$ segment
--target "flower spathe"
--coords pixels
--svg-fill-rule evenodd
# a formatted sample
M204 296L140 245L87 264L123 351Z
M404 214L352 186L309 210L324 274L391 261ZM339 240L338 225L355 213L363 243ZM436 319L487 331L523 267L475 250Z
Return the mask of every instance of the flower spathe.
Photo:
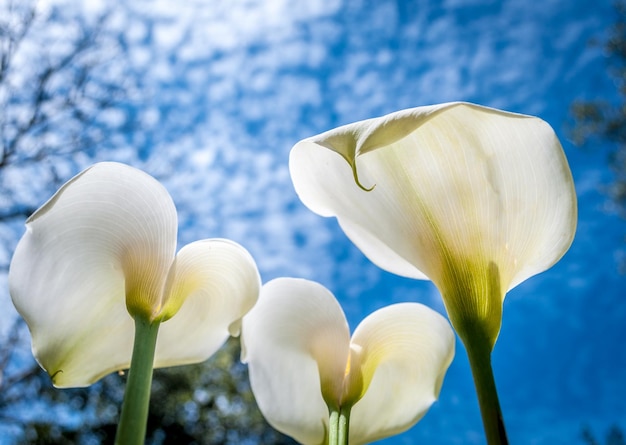
M415 424L425 413L438 396L445 373L454 355L454 334L445 318L423 305L416 303L405 303L388 306L375 312L362 321L351 337L345 316L335 297L320 284L303 279L279 278L264 284L256 306L242 320L242 360L248 363L252 390L262 413L272 426L304 444L322 444L329 427L329 410L350 407L349 444L362 444L400 433Z
M14 253L9 272L9 288L14 305L26 321L31 332L33 353L40 364L52 377L56 387L87 386L110 372L128 367L133 347L134 325L133 318L162 322L156 347L155 367L201 362L217 350L230 334L237 335L241 317L255 304L260 287L260 278L255 262L247 251L237 243L223 239L206 239L186 245L176 254L177 214L171 197L160 183L144 172L120 163L104 162L90 167L69 181L26 221L27 228Z
M502 305L506 291L528 278L547 269L562 257L572 242L575 233L577 208L573 181L563 150L552 128L541 119L460 102L409 109L344 126L298 142L290 153L290 172L296 191L303 203L313 211L324 216L335 216L346 234L366 256L381 268L402 276L432 280L441 292L452 323L462 337L466 329L477 329L493 345L500 329Z

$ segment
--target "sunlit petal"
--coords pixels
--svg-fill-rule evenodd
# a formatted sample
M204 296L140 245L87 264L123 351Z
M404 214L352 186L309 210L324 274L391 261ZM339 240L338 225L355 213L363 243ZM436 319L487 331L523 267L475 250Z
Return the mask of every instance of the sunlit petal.
M352 408L350 431L350 443L354 445L367 443L397 434L408 429L419 421L439 395L444 376L454 356L455 338L447 319L425 306L417 303L402 303L383 308L368 316L357 328L352 337L352 348L359 351L361 371L364 379L364 396Z
M264 416L273 427L304 444L322 444L328 424L328 407L322 392L329 398L339 390L346 366L349 348L349 331L343 311L332 294L318 283L298 279L282 278L271 281L263 286L258 303L243 319L242 336L242 360L248 363L251 385L257 402Z
M350 444L366 443L407 430L420 419L438 396L445 373L454 355L455 337L449 324L444 317L423 305L415 303L396 304L377 311L361 322L350 341L345 316L333 295L321 285L305 280L282 278L270 282L263 287L259 301L249 314L244 317L242 338L243 344L243 359L248 362L252 388L261 411L272 426L302 443L309 444L322 444L329 421L329 410L352 409L350 425Z
M151 316L159 305L165 278L175 252L177 225L176 212L169 194L155 179L136 169L118 163L100 163L88 169L68 182L27 221L27 230L17 247L10 267L9 284L13 302L28 324L32 334L34 355L43 367L49 372L56 386L79 386L88 385L109 372L127 366L130 360L133 338L133 321L127 310Z
M157 346L155 363L157 367L204 361L215 352L229 336L239 334L241 318L250 310L257 300L260 289L260 278L255 262L246 249L234 242L224 239L208 239L189 244L181 249L172 266L166 287L165 302L162 313L167 320L161 325Z
M563 255L572 241L576 222L576 204L571 174L559 142L549 125L539 119L462 103L452 103L408 110L380 118L352 124L300 142L293 148L290 159L291 174L297 192L304 203L314 211L325 216L336 216L349 237L378 265L397 274L420 278L426 275L436 282L446 261L443 255L475 255L502 266L504 290L549 267ZM353 180L350 162L356 166L361 184L366 187L376 186L371 192L364 192ZM353 154L347 165L344 159L347 152Z
M547 269L562 257L572 242L576 226L576 196L570 171L560 143L550 126L538 118L505 112L466 103L451 103L407 110L345 126L302 141L295 145L290 156L290 170L296 191L305 205L323 216L335 216L348 237L377 265L393 273L414 278L429 278L438 286L457 330L461 323L479 321L490 340L495 342L500 326L502 304L506 291L531 276Z

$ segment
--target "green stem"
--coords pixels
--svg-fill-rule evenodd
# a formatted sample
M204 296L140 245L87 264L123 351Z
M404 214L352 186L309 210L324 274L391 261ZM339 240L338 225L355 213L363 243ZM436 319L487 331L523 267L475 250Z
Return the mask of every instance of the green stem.
M330 410L329 420L328 443L328 445L338 445L339 435L339 411L334 409Z
M441 284L442 294L451 323L464 344L467 351L476 389L488 445L509 445L497 393L491 362L491 354L500 330L502 319L503 288L501 281L499 268L495 262L476 261L469 258L458 258L446 252L447 268Z
M488 445L508 445L508 441L492 369L491 358L491 348L485 342L481 342L481 337L476 337L468 336L464 342L467 351L477 393L486 437Z
M337 409L331 408L329 419L328 445L349 445L349 424L351 407L348 406Z
M349 424L351 407L342 407L339 414L338 437L338 445L348 445L349 441Z
M135 336L132 356L120 419L115 440L115 445L144 445L145 438L155 351L157 337L160 321L151 322L136 316L135 321Z

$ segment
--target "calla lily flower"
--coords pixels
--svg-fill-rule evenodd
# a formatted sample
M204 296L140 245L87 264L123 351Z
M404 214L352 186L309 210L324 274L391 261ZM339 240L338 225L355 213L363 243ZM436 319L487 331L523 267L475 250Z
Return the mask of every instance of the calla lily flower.
M508 444L491 366L491 353L501 327L503 301L508 290L532 276L548 269L563 256L573 241L577 218L576 196L571 173L561 145L552 128L539 118L506 112L467 103L457 102L414 108L344 126L298 142L290 153L290 172L297 193L304 204L319 215L336 217L344 232L371 261L387 271L407 277L432 280L441 293L451 322L466 347L475 382L488 444Z
M303 279L280 278L264 284L257 305L243 318L242 335L242 360L248 363L251 386L260 410L272 426L303 444L323 444L328 434L332 412L349 412L349 444L364 444L405 431L418 421L438 397L445 373L453 358L455 343L453 331L445 318L427 307L417 303L401 303L380 309L364 319L351 336L345 316L335 297L320 284Z
M372 262L391 273L418 279L430 278L440 290L453 325L462 337L465 330L479 329L493 347L500 328L502 304L507 291L528 278L549 268L564 255L573 240L577 217L576 197L572 177L561 146L551 127L539 118L505 112L467 103L448 103L410 109L344 126L298 142L290 153L290 172L296 191L303 203L313 211L324 216L335 216L346 234Z
M32 337L33 353L40 364L52 377L56 387L77 387L89 385L108 373L129 367L133 347L134 319L161 323L154 360L156 368L204 361L218 349L230 334L238 335L241 317L255 304L260 287L260 277L254 260L242 246L226 239L206 239L186 245L176 254L177 216L173 201L165 188L149 175L123 164L107 162L94 165L73 178L26 221L26 232L17 247L10 266L9 285L13 303L28 324Z

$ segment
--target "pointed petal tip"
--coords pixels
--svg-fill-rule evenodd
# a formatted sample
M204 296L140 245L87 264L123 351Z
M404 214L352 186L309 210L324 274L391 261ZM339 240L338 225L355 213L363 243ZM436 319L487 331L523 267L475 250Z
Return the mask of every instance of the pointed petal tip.
M502 268L504 288L516 284L550 267L562 256L572 242L576 221L576 200L569 166L554 130L548 123L537 117L504 111L465 102L452 102L443 104L404 110L381 117L353 123L302 141L294 146L290 155L290 171L297 194L308 208L325 217L336 217L349 238L378 266L398 275L437 280L443 260L437 252L447 249L457 255L474 255L477 251L489 261L497 261ZM362 185L376 184L376 189L364 195L354 182Z

